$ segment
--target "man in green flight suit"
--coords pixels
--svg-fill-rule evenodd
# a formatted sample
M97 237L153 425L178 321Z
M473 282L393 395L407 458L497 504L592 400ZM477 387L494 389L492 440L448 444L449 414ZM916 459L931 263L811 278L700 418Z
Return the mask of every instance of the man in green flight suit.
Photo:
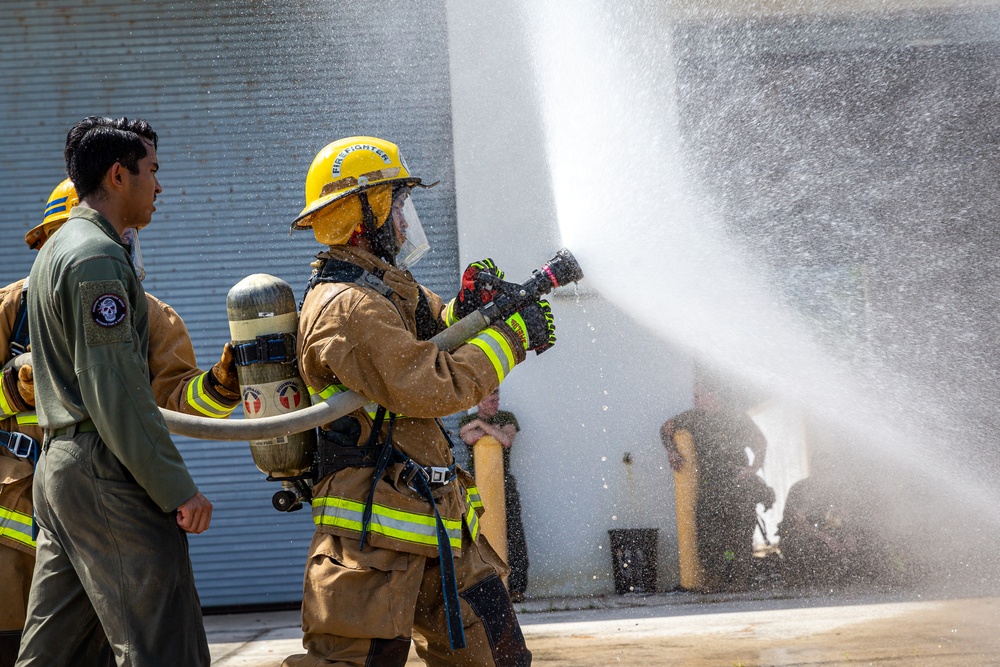
M63 666L96 623L102 624L119 664L209 666L210 657L184 533L200 533L209 527L213 506L197 489L156 407L147 369L148 321L147 300L134 272L122 233L149 224L160 188L157 178L157 136L146 121L87 117L68 132L65 153L68 173L81 198L66 224L42 247L29 275L28 300L37 414L46 435L34 482L35 517L38 529L35 573L17 667Z

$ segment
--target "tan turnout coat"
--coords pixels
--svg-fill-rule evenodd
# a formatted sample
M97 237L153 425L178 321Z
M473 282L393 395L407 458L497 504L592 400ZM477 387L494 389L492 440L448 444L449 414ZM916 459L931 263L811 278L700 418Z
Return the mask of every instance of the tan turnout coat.
M297 340L300 370L315 402L327 397L339 387L345 387L398 414L392 436L394 446L421 465L446 467L454 464L450 442L434 419L473 407L499 385L500 378L484 351L467 343L450 352L440 351L434 343L418 338L416 312L420 291L424 292L433 320L434 334L444 328L442 298L418 285L410 273L391 267L366 251L354 247L337 246L319 255L320 259L332 258L350 262L380 276L393 293L387 298L373 288L352 283L320 283L304 298ZM374 468L346 468L324 477L314 488L313 514L318 531L357 539L360 535L356 514L370 492ZM463 522L474 539L478 529L476 494L472 477L461 469L457 480L435 490L438 511L451 528L452 542L456 557L461 554L461 532ZM383 516L423 516L427 522L433 519L433 507L399 479L403 464L392 464L375 488L374 505ZM365 539L373 546L432 557L438 556L438 545L428 534L419 537L409 533L405 517L399 524L371 529ZM372 404L351 414L361 425L360 445L367 444L375 408ZM496 328L510 344L518 363L524 359L523 347L507 327ZM381 431L384 439L388 417Z

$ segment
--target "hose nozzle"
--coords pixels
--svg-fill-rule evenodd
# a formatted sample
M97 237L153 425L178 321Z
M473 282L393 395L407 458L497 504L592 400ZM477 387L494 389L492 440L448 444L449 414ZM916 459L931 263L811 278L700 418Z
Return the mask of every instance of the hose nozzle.
M509 317L525 306L547 294L554 289L582 279L584 274L580 265L568 249L560 249L553 258L539 269L534 270L531 277L523 284L508 283L485 271L478 275L486 282L493 284L498 293L494 300L480 309L490 322Z
M537 295L547 294L553 288L567 285L572 282L578 282L584 275L581 266L569 250L564 248L558 251L550 261L534 272L530 282L538 281L540 283L535 291ZM538 276L546 277L551 286L547 289L542 289L543 282Z

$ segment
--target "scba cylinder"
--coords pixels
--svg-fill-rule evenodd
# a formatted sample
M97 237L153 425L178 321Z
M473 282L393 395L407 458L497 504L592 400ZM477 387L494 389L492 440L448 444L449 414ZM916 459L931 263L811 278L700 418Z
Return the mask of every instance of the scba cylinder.
M293 290L287 282L267 274L252 274L232 287L227 296L227 311L236 360L245 416L249 419L285 414L306 408L310 405L308 389L298 373L295 345L298 316ZM254 462L261 471L276 479L300 476L308 470L315 447L315 431L310 431L264 440L250 440L250 449Z

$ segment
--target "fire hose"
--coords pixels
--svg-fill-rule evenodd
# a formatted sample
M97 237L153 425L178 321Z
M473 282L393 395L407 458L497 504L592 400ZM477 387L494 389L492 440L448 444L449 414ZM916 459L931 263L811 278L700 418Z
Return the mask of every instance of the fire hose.
M223 441L262 440L305 432L334 421L364 406L369 400L352 390L333 395L324 402L287 414L243 420L219 420L183 414L161 408L161 412L170 431L175 434L199 439ZM479 274L482 278L491 282L497 293L493 300L433 337L431 341L444 351L452 351L494 323L509 317L519 310L559 287L583 279L583 271L569 250L563 249L541 268L533 271L531 278L522 284L507 283L487 273Z

